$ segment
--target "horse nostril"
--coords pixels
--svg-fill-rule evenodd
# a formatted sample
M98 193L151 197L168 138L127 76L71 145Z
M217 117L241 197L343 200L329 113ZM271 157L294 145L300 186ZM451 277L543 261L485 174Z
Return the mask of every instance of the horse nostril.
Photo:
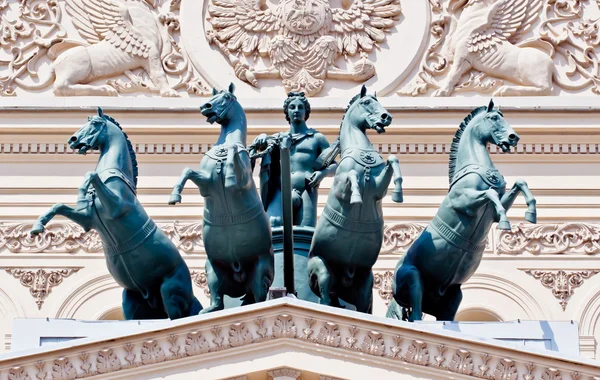
M519 138L515 135L517 134L511 134L508 136L510 140L516 140Z
M384 120L388 120L390 117L390 115L386 113L384 113L381 115L381 119Z
M206 103L204 106L205 109L211 109L212 107L213 106L209 103Z
M71 143L73 143L77 141L77 137L76 136L72 136L69 141Z

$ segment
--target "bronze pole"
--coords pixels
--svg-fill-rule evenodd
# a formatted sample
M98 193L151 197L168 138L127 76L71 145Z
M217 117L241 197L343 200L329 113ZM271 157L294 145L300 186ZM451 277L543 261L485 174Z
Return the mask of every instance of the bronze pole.
M296 295L294 275L294 257L293 234L293 216L292 195L290 159L291 135L283 136L280 146L281 185L283 230L283 247L284 285L288 294Z

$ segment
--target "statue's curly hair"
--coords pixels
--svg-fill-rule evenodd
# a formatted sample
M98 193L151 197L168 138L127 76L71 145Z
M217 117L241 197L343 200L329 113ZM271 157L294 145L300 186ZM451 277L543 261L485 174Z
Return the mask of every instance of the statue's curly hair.
M283 109L286 119L286 121L290 122L290 119L288 113L289 104L295 99L299 99L304 104L305 108L305 121L309 119L310 114L311 110L310 104L308 100L305 96L305 92L292 92L294 91L288 93L288 98L284 102Z

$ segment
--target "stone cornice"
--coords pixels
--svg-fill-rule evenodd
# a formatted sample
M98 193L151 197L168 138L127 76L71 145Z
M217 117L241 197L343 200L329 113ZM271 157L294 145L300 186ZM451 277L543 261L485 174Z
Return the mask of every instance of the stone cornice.
M493 227L488 238L488 244L485 251L489 256L550 255L569 255L592 256L600 254L600 226L596 224L576 223L546 223L537 225L525 224L514 224L511 231L498 231ZM32 238L29 233L32 223L0 223L0 254L71 254L75 253L90 254L102 254L102 246L98 235L95 231L84 232L82 228L71 222L56 222L49 223L46 232ZM181 254L192 255L204 253L201 222L157 223L180 250ZM384 229L384 239L381 251L381 255L399 255L404 253L425 227L426 223L407 223L387 223Z
M180 361L182 365L192 360L200 366L207 360L214 360L220 356L243 352L250 347L255 352L267 347L301 344L315 355L323 356L344 354L348 361L363 361L369 357L368 365L382 367L403 372L420 369L442 378L446 376L459 376L463 378L504 379L541 379L558 377L564 380L596 380L600 369L596 362L563 356L553 352L522 349L493 340L484 340L429 326L390 320L291 299L279 299L258 304L165 323L135 334L94 339L84 339L50 347L9 354L0 359L0 374L11 379L44 378L50 375L55 379L72 379L110 373L114 375L123 371L122 375L154 371L163 366L177 365L172 361Z

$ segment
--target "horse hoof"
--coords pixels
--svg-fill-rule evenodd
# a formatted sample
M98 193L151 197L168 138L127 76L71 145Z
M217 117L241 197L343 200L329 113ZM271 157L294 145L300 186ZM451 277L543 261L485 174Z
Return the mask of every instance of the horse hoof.
M402 190L394 190L392 193L392 200L397 203L403 203L403 194Z
M362 200L361 196L356 194L352 194L350 202L352 204L362 204Z
M500 221L498 224L498 229L502 230L506 230L510 231L511 229L511 227L509 221L505 220L506 221Z
M179 194L171 194L168 204L170 205L174 205L177 203L181 203L182 199L181 195Z
M33 226L29 233L32 235L37 235L43 232L44 232L45 228L41 223L37 222L33 225Z
M530 212L528 210L525 214L525 220L529 222L535 224L537 223L537 213L535 212Z

